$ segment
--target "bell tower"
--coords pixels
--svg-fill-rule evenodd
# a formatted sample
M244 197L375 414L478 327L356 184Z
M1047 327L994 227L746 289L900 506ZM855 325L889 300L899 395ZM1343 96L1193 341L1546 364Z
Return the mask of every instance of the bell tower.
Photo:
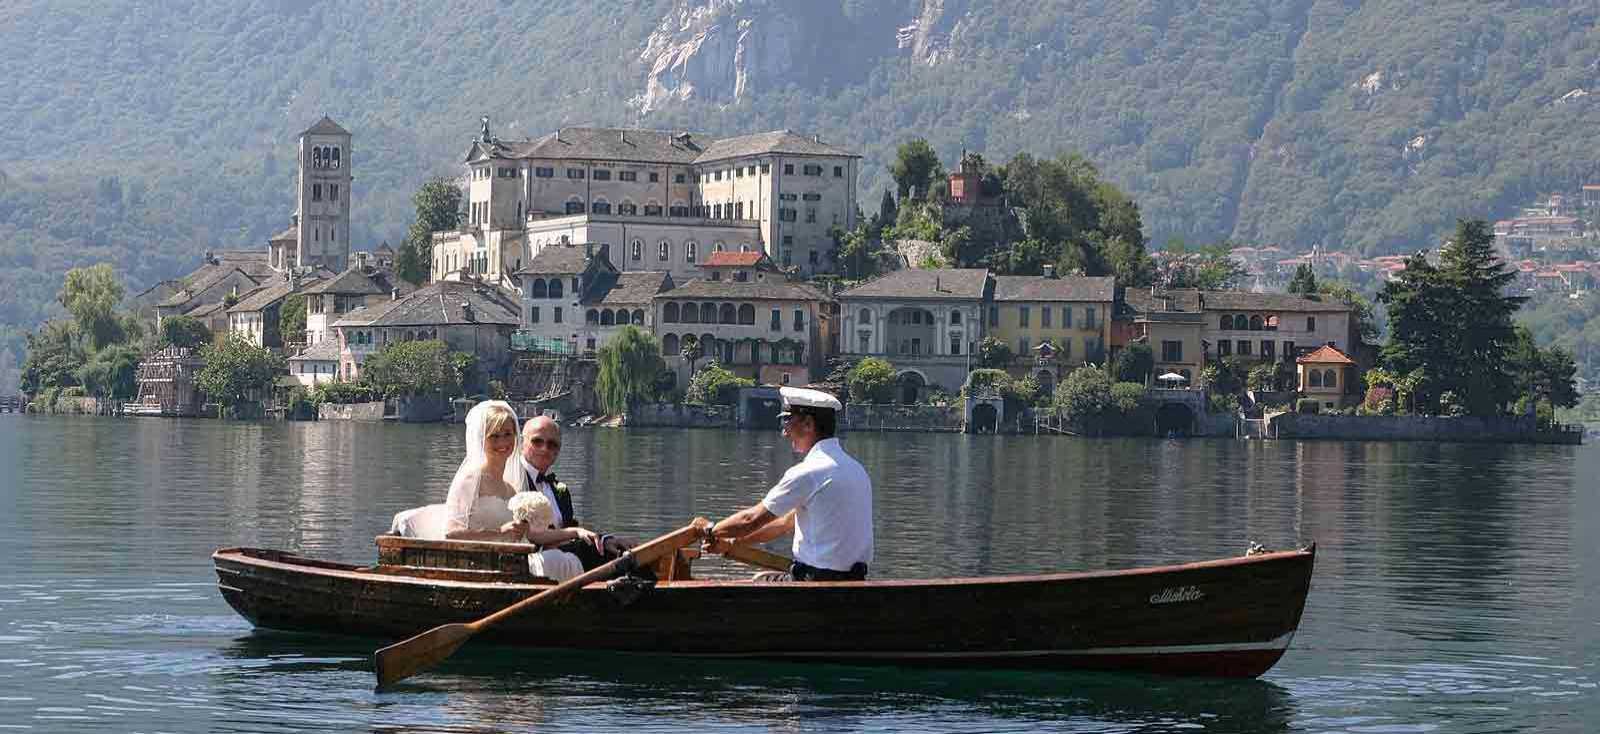
M318 122L300 134L296 225L298 238L296 265L312 267L321 265L335 272L343 272L349 259L351 171L351 134L327 116L323 116Z

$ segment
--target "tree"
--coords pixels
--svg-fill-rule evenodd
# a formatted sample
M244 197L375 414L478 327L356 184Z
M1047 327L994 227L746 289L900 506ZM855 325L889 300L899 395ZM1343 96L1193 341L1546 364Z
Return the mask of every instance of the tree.
M161 344L184 348L194 348L211 342L214 336L205 323L193 317L185 315L176 315L162 318L159 338Z
M1127 346L1118 353L1114 363L1114 371L1118 381L1146 384L1154 366L1153 352L1148 344L1141 342L1135 342Z
M91 348L96 349L122 340L125 336L121 321L115 312L125 293L124 287L109 264L101 263L87 268L72 268L66 274L57 298L77 322L80 332L89 338Z
M293 294L285 298L280 308L279 323L279 330L280 338L286 343L301 343L305 342L306 320L306 300L303 294Z
M1377 343L1380 335L1372 302L1363 296L1348 282L1336 280L1332 281L1322 281L1318 286L1319 292L1339 300L1352 307L1352 315L1357 321L1358 334L1362 341L1371 344Z
M978 345L977 355L979 366L987 368L1005 368L1013 362L1015 356L1008 344L994 337L985 337Z
M695 371L695 363L704 356L704 346L694 334L685 334L680 343L680 356L687 361L691 376Z
M1245 362L1236 358L1225 358L1207 365L1202 370L1202 377L1207 388L1215 393L1226 394L1235 394L1241 391L1245 386L1247 378L1248 368Z
M435 177L424 183L414 196L415 218L411 224L396 256L396 267L400 276L412 283L421 284L428 279L432 270L432 236L434 232L447 231L459 226L462 192L449 178Z
M892 225L897 219L897 207L893 193L886 188L880 201L880 206L876 217L872 222L872 233L874 237L881 236L882 229Z
M1288 293L1308 295L1320 292L1315 274L1310 264L1303 263L1298 265L1287 288Z
M1112 382L1104 370L1086 365L1073 370L1056 390L1054 405L1066 419L1081 427L1106 414L1112 405Z
M879 244L865 226L859 226L847 233L841 232L838 238L840 254L838 262L846 277L860 279L871 277L879 273Z
M231 335L220 345L209 345L202 348L201 353L204 364L196 376L196 383L205 394L221 404L232 408L247 400L253 392L268 390L276 376L285 367L283 358L239 335Z
M471 365L470 355L453 353L442 340L392 342L367 358L363 364L361 381L376 393L386 398L418 396L432 396L447 397L459 394Z
M101 349L85 364L77 370L75 374L79 382L90 395L98 398L131 399L137 395L137 370L142 355L137 347L130 345L112 345Z
M711 362L705 368L694 374L686 394L686 402L704 405L734 405L737 401L738 391L743 388L754 386L754 381L747 378L740 378L716 362Z
M653 399L656 394L658 379L665 366L658 342L651 335L632 325L623 326L598 352L599 371L596 385L602 409L612 415L624 413L632 402Z
M1193 288L1203 290L1220 290L1236 288L1239 281L1247 272L1241 263L1233 258L1230 253L1231 248L1226 242L1205 247L1197 252L1185 255L1170 271L1168 277L1168 288Z
M1563 408L1572 408L1578 404L1580 396L1576 387L1576 365L1571 355L1558 347L1543 349L1538 347L1530 330L1519 326L1514 329L1516 339L1508 356L1508 369L1514 378L1517 394L1521 397Z
M868 357L857 363L849 372L847 382L850 394L855 401L874 403L885 403L893 401L896 376L892 365L885 360L875 357Z
M896 184L899 199L910 197L920 199L927 198L932 182L944 178L942 167L937 154L925 139L918 137L902 144L897 148L896 159L890 164L890 172Z
M1454 236L1441 250L1439 266L1432 265L1421 252L1410 258L1397 279L1386 283L1378 298L1389 309L1391 337L1381 354L1386 368L1397 374L1424 367L1432 380L1417 396L1421 405L1436 410L1445 391L1452 393L1457 407L1472 415L1492 415L1517 397L1514 376L1503 367L1516 338L1511 317L1525 299L1503 294L1515 277L1494 254L1492 233L1486 221L1460 221Z
M35 395L46 389L70 386L79 384L75 370L86 362L86 354L76 321L51 321L26 337L27 352L21 365L19 388L25 394Z

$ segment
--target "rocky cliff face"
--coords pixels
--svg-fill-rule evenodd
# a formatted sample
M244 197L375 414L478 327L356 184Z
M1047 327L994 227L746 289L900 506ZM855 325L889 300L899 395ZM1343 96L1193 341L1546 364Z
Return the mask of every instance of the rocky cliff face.
M758 91L768 91L792 84L817 91L825 82L842 83L863 72L882 55L902 54L930 67L948 58L962 31L966 0L917 0L907 3L841 0L791 3L772 0L678 0L644 42L638 56L644 87L631 101L642 116L677 101L693 100L722 104L738 103Z

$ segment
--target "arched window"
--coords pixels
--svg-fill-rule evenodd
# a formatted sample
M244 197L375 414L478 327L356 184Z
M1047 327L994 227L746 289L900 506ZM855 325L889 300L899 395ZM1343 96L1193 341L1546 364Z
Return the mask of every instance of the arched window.
M335 170L341 167L341 155L340 148L336 147L332 147L332 166Z
M1321 370L1312 369L1308 370L1309 387L1321 387L1323 383Z
M751 344L751 352L750 356L753 363L759 364L763 362L762 358L763 346L766 342L758 341L753 341Z
M681 349L678 335L669 333L663 336L662 341L662 349L663 355L668 357L677 356Z
M1328 369L1324 371L1323 386L1329 388L1336 388L1338 385L1337 371L1333 369Z
M753 325L755 322L755 310L752 304L744 304L738 307L738 323L745 325Z
M635 309L632 313L632 323L642 326L645 322L644 315L644 311L641 309Z
M725 249L725 244L721 241L715 241L712 246L712 252L723 252Z
M1232 315L1228 314L1224 314L1221 318L1220 325L1220 330L1231 330L1234 328Z
M586 313L586 323L590 325L598 325L600 317L598 310L594 309L589 309Z
M679 309L677 304L669 302L664 306L662 320L665 323L677 323L678 319Z
M659 243L658 250L658 260L664 262L669 260L671 256L671 244L669 240L664 239Z
M697 242L690 240L685 243L685 261L691 263L696 262L697 254Z
M717 309L714 303L702 303L700 310L700 323L713 324L718 323L717 314Z
M859 325L871 325L872 321L872 315L870 309L862 308L858 316L859 321Z
M683 305L681 313L681 322L690 324L699 323L699 310L696 304L692 303L688 303Z
M590 207L590 212L597 214L610 214L612 207L608 200L602 197L595 200Z
M739 252L747 252L751 251L751 246L747 243L741 243L739 246Z
M585 212L585 204L579 197L573 196L565 203L565 214L581 214Z
M950 311L950 321L951 325L960 325L962 315L960 311Z
M1252 315L1249 320L1249 330L1254 331L1259 331L1263 329L1263 324L1261 316L1257 315Z
M554 278L549 281L548 297L553 299L563 297L563 281L558 278Z
M534 280L530 288L530 297L542 299L548 297L548 285L544 279L540 278Z
M313 147L312 166L314 168L322 168L322 151L320 147Z
M635 239L631 245L631 260L637 262L642 260L642 256L643 240Z
M614 312L608 309L602 311L601 320L601 325L625 325L627 312L625 311Z
M725 303L721 305L718 321L722 324L735 324L737 319L736 310L733 304L729 303Z

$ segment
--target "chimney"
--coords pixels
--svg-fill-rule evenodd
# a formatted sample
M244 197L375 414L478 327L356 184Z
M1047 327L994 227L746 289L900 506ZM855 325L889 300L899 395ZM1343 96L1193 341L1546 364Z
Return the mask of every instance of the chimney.
M626 130L619 130L619 141L624 144L628 143L626 136Z
M1056 276L1054 264L1043 264L1043 276L1048 279L1054 279Z
M391 288L391 302L398 299L399 292L398 288Z
M471 303L463 303L462 308L464 320L467 322L475 322L475 315Z
M365 251L359 251L355 253L356 265L363 270L367 269L369 253Z
M813 138L813 142L819 144L822 142L819 134L814 133Z

